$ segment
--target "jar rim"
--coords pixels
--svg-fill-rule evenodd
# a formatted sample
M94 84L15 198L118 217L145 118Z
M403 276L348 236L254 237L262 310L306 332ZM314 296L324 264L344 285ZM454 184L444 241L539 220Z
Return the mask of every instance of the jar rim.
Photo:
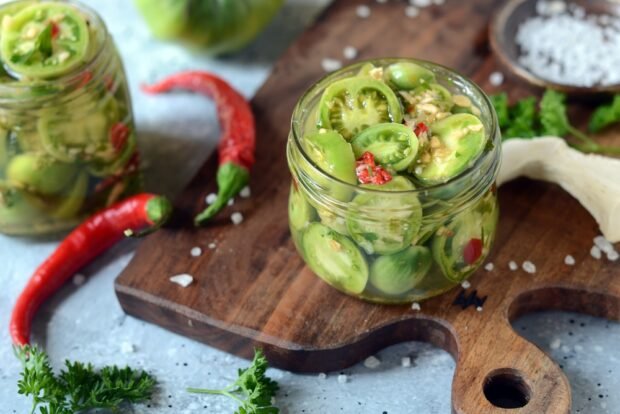
M465 180L480 170L481 166L491 157L495 158L498 162L490 162L488 166L482 173L487 173L494 168L493 174L497 175L499 164L499 155L501 144L501 136L498 132L498 121L496 112L489 98L483 90L474 82L454 69L429 61L411 58L397 57L388 57L363 60L329 73L322 77L308 89L304 93L294 107L291 122L291 131L296 148L301 154L305 161L309 163L316 171L327 179L335 181L341 186L359 190L359 186L350 183L333 176L324 170L311 158L302 144L302 135L300 129L303 124L304 112L308 105L308 101L324 88L335 78L347 72L358 69L367 64L379 64L383 65L400 62L412 62L430 69L437 69L449 74L461 83L466 85L482 98L483 103L490 116L490 129L485 128L486 143L492 142L494 149L480 155L472 165L466 168L458 174L445 181L410 190L390 191L373 188L364 188L364 192L375 193L388 193L392 194L417 193L440 190L448 186Z
M82 73L91 70L98 65L108 42L110 37L109 32L105 23L99 14L91 7L77 0L63 0L62 2L77 8L80 12L84 13L102 37L102 40L98 46L96 51L89 60L78 66L67 74L51 79L44 79L36 80L36 85L39 86L63 84L69 88L83 82ZM25 90L32 87L32 84L21 84L17 78L17 82L10 82L8 83L0 82L0 97L11 92ZM28 0L13 0L0 5L0 12L5 8ZM58 0L38 0L39 3L53 2ZM33 96L29 96L26 100L32 100ZM43 94L42 98L46 98Z

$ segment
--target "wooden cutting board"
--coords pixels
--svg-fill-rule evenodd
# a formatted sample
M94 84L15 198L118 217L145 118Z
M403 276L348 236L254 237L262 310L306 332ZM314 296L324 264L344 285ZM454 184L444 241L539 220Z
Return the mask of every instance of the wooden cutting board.
M255 346L263 348L274 365L290 370L313 372L337 370L351 365L389 345L408 340L427 341L450 352L458 362L452 388L453 412L470 414L506 412L501 407L523 406L512 413L569 413L571 402L570 389L562 370L547 355L513 331L510 321L527 312L554 309L580 312L620 320L620 264L591 258L589 252L598 225L576 201L556 186L523 179L500 188L501 217L497 240L490 260L495 263L495 271L481 270L471 278L472 289L487 299L481 312L453 305L460 288L423 303L421 313L406 306L380 306L358 301L327 286L305 267L291 242L287 220L287 200L290 178L285 157L285 147L293 105L304 90L324 74L320 61L326 57L341 59L344 46L356 46L362 59L392 56L414 57L434 61L460 70L490 92L496 92L487 80L498 65L487 48L487 27L497 2L490 0L448 0L446 6L425 8L415 20L404 16L405 2L335 1L315 23L279 60L271 75L252 101L258 128L258 162L253 171L251 199L239 199L207 228L195 229L190 222L193 215L204 208L204 197L215 190L216 157L210 159L176 202L177 216L172 226L143 240L132 261L116 281L116 292L125 312L237 355L250 357ZM508 79L502 86L514 99L533 93L527 86ZM509 261L531 260L539 268L535 274L507 270ZM168 277L180 273L191 273L197 282L185 289L169 282ZM356 6L371 3L372 15L366 20L356 16ZM246 220L237 227L228 218L234 210L242 212ZM205 254L196 258L190 256L190 248L201 245ZM578 263L571 267L563 263L566 254L572 254ZM206 248L214 241L216 249Z

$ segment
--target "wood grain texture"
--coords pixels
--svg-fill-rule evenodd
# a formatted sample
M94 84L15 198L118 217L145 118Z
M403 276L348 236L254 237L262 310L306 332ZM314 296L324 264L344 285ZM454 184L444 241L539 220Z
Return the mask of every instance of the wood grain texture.
M250 357L254 346L263 347L273 365L296 371L318 372L342 369L391 344L411 340L426 341L449 351L458 362L453 384L453 411L460 414L506 413L489 402L482 390L497 379L519 382L530 403L511 412L521 414L568 413L570 409L570 389L560 368L546 354L514 332L509 321L526 312L550 309L577 311L620 320L620 265L589 257L592 238L598 234L596 223L578 203L557 186L524 180L517 181L500 188L501 219L492 259L497 269L490 272L480 270L470 281L482 296L489 295L482 312L451 305L459 290L455 290L423 303L421 312L413 312L409 306L379 306L355 300L327 286L304 266L290 239L286 208L290 178L284 153L291 113L297 98L323 74L320 63L323 57L341 58L344 46L351 45L359 49L361 58L400 56L427 59L458 69L491 93L496 91L488 84L489 73L497 69L497 61L489 54L486 37L488 23L497 2L490 0L448 1L447 6L426 8L416 20L404 16L404 2L373 3L371 19L358 19L354 8L362 2L341 0L332 4L276 64L272 74L252 101L258 128L258 152L250 199L238 199L207 228L193 229L190 218L203 208L204 195L215 191L215 157L208 161L176 203L176 223L143 241L132 261L116 282L116 292L125 311L171 330L238 355ZM167 281L170 275L190 272L197 281L186 290ZM536 274L508 270L508 261L532 260L538 267ZM532 92L532 88L508 79L503 86L516 99ZM218 247L197 258L190 257L190 249L196 245L205 246L214 241ZM230 212L241 211L246 219L239 227L229 224ZM573 254L578 265L571 267L562 264L566 254Z

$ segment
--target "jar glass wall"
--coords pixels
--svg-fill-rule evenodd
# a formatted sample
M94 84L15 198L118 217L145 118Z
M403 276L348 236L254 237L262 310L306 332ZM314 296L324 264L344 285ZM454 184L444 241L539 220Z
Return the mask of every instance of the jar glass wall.
M112 39L100 17L92 10L76 2L31 1L17 1L0 6L3 23L0 35L0 153L0 232L19 235L37 235L69 230L87 215L141 189L139 164L130 98L123 66Z
M288 164L293 177L289 201L289 223L293 239L298 251L312 271L329 284L343 292L370 301L385 303L402 303L416 301L437 295L461 283L483 264L493 244L498 216L497 198L494 184L500 161L501 140L494 111L487 97L475 84L447 68L427 62L408 59L384 59L352 65L325 77L307 91L295 108L287 149ZM320 116L319 103L328 87L339 80L360 75L371 64L376 68L385 68L398 61L414 63L432 72L437 83L446 89L458 103L467 99L484 127L484 144L479 156L463 168L461 172L446 180L430 184L412 176L395 175L389 185L357 185L348 180L329 174L311 154L306 139L314 134L327 132L316 125Z

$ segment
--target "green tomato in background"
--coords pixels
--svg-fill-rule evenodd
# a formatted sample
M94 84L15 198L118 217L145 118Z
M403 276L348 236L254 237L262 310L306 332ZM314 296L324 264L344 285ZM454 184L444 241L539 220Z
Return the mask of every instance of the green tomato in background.
M203 47L212 53L216 54L230 52L240 49L254 39L258 34L273 18L282 5L284 0L135 0L135 3L155 37L166 40L180 40Z

